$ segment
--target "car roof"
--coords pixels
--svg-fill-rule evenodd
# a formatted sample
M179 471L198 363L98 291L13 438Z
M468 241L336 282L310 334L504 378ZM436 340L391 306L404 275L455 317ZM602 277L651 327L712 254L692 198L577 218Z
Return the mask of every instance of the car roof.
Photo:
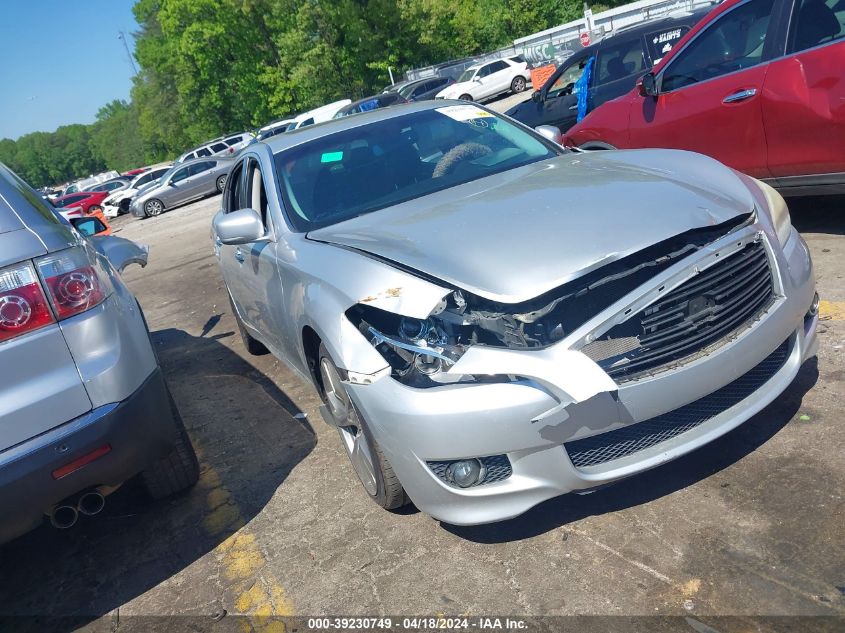
M716 5L709 5L702 8L697 8L693 10L683 10L677 11L642 22L618 28L608 33L592 46L598 46L603 42L613 38L624 36L631 36L635 37L654 30L658 29L671 27L676 23L683 25L691 22L695 22L705 16Z
M401 103L383 108L379 108L350 116L335 119L300 128L268 138L258 143L267 145L274 154L313 140L329 136L333 134L383 120L387 120L412 113L437 109L452 105L471 106L466 101L452 100L438 100L407 103ZM479 107L473 103L472 107Z

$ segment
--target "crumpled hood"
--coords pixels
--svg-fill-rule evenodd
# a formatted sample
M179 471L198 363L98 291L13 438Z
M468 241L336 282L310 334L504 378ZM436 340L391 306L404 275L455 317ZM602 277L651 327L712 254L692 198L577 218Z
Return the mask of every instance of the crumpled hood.
M603 265L691 229L715 225L753 210L753 196L733 171L714 160L695 153L667 150L633 150L605 152L571 153L452 188L308 233L309 238L365 251L416 270L483 297L508 304L531 299Z

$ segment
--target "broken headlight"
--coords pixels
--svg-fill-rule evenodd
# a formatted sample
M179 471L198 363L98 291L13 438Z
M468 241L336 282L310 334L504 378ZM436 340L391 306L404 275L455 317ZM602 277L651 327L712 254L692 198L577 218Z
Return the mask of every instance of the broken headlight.
M394 377L406 384L417 387L456 382L466 377L446 373L464 353L468 343L462 331L465 327L459 315L440 319L440 315L419 319L397 315L369 306L357 305L346 314L360 331L389 363Z

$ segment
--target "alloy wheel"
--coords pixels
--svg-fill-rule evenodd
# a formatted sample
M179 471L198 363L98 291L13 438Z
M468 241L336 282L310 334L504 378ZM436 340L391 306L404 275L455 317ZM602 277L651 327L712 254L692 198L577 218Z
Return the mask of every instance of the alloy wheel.
M148 201L145 205L145 212L150 216L157 216L161 214L163 210L163 206L161 202L155 199Z

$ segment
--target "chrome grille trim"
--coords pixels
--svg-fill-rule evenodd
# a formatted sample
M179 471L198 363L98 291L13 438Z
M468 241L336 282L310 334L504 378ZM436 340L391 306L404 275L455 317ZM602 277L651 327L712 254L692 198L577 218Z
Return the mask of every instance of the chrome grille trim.
M600 338L584 346L581 351L594 360L619 384L662 369L667 366L692 357L722 344L742 329L751 325L775 300L775 291L766 248L762 240L757 239L700 272L658 300L612 328ZM619 354L620 346L612 343L635 336L639 344ZM616 349L616 355L609 355Z

